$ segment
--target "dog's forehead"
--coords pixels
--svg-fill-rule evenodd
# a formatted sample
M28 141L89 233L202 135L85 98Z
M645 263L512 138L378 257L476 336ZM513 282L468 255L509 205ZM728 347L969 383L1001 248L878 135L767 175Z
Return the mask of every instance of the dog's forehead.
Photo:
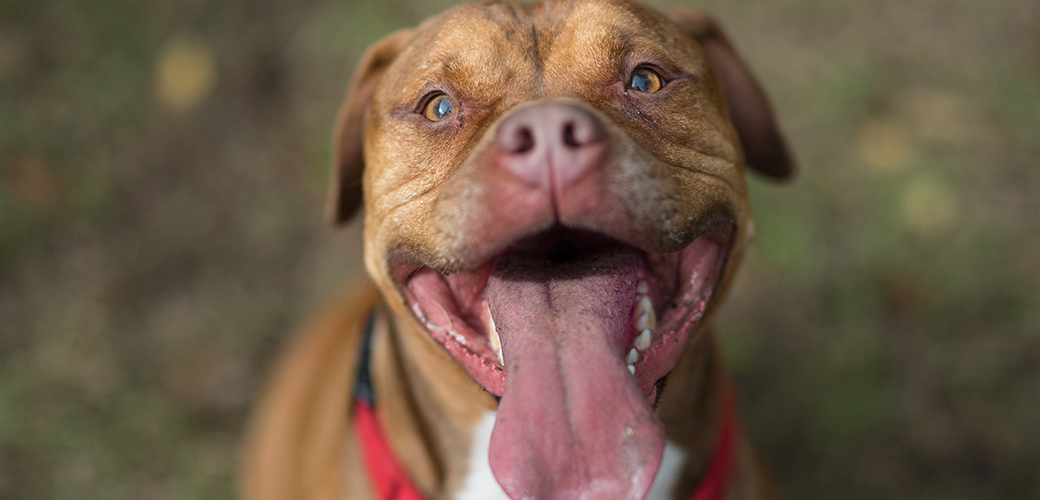
M535 4L483 2L461 6L429 20L420 26L412 43L398 59L391 86L401 92L393 98L404 103L433 82L444 82L461 91L496 88L507 82L514 91L525 87L532 91L542 90L565 76L576 74L591 82L615 77L626 56L633 53L652 57L666 64L690 70L703 61L703 56L689 37L663 15L640 4L621 0L549 0Z

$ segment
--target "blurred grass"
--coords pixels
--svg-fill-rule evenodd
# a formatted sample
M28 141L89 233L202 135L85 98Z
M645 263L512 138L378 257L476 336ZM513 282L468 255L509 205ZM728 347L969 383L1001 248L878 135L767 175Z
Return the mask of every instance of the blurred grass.
M116 1L0 1L0 498L232 498L238 441L250 403L268 365L294 325L361 273L358 226L332 231L321 220L331 124L351 69L369 42L445 8L451 2ZM718 325L738 385L745 422L772 463L788 498L915 498L1028 499L1040 492L1040 19L1036 2L804 0L722 2L681 3L719 16L768 89L799 156L801 172L789 185L750 179L758 236ZM175 103L163 97L163 79L181 86ZM170 71L168 57L179 49L181 69Z

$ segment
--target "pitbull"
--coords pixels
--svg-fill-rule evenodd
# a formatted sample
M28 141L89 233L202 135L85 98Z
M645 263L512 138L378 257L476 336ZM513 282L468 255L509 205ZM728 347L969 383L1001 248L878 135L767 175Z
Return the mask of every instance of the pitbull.
M772 481L737 422L732 392L709 323L728 289L753 232L744 174L745 163L766 176L785 178L794 165L764 93L712 17L684 10L666 15L629 0L551 0L530 4L489 0L461 6L377 42L362 59L341 110L335 134L329 217L341 224L364 204L364 261L371 281L335 303L306 329L281 362L258 409L245 457L244 494L249 499L642 499L774 499Z

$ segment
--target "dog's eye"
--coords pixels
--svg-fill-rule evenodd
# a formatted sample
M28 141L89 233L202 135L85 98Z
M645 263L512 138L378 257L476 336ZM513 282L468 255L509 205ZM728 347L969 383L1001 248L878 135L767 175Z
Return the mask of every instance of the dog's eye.
M432 121L440 121L451 116L456 113L457 108L454 102L446 95L441 94L429 100L424 109L423 114L426 118Z
M645 93L651 93L656 92L662 88L663 82L662 77L652 70L647 68L637 68L632 74L628 87L630 89Z

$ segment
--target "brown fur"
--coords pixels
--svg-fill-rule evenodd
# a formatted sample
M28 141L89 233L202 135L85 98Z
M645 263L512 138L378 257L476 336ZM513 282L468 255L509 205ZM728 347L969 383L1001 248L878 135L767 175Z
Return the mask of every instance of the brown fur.
M736 219L736 235L724 273L699 333L691 336L689 350L669 377L658 411L669 439L687 449L688 461L675 498L685 498L695 488L715 440L725 373L707 324L726 291L753 231L742 169L745 156L760 171L779 178L791 174L793 164L764 94L712 18L683 10L668 18L640 5L620 0L560 1L531 5L482 2L453 9L413 29L394 33L371 48L361 62L338 119L329 216L337 222L346 220L357 208L365 190L365 264L376 285L336 303L303 333L279 366L259 408L247 449L243 479L246 499L291 499L372 498L356 444L347 429L360 332L373 310L378 317L372 356L375 392L380 395L379 418L398 457L416 485L431 498L449 498L465 478L472 426L496 404L418 323L398 292L387 256L407 246L408 255L442 271L458 271L480 263L483 254L473 229L509 234L490 219L474 224L488 201L471 194L486 179L479 163L491 131L512 108L534 101L563 97L584 104L601 117L618 148L607 174L621 201L635 191L661 193L661 206L638 205L630 210L645 217L629 237L656 251L675 251L702 228L685 220L703 220L723 209ZM644 110L657 121L636 124L619 109L611 67L600 64L628 53L647 53L693 73L683 91ZM430 82L443 82L465 99L465 127L422 128L409 115ZM740 436L736 471L729 499L775 498L769 481L745 436ZM679 227L673 240L638 228L664 225ZM660 173L648 176L632 175L632 161ZM589 224L608 226L619 222L606 216ZM674 165L692 165L700 170L675 173Z

